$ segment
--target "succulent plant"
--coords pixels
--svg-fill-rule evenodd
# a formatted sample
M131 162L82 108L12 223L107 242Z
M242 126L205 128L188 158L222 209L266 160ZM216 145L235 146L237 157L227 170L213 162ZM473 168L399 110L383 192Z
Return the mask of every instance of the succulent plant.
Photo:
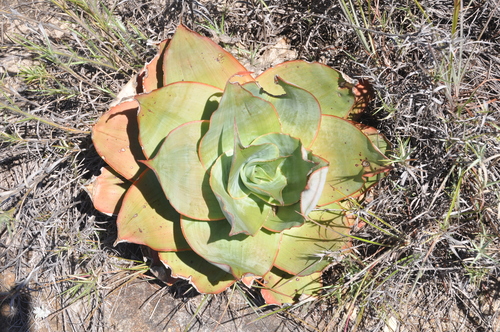
M133 91L134 97L117 104L101 117L93 128L92 137L96 150L108 165L91 186L90 191L96 209L109 214L117 214L118 237L116 242L131 242L147 246L171 272L172 277L187 279L200 293L219 293L239 280L259 287L266 302L274 304L290 303L317 294L321 287L321 272L331 263L326 254L341 256L349 247L351 221L344 211L345 200L361 196L389 170L384 162L387 142L376 130L352 121L366 104L366 95L361 84L354 85L341 73L323 64L300 61L290 61L269 69L255 78L231 55L209 39L190 30L181 24L172 38L160 43L158 53L137 76Z

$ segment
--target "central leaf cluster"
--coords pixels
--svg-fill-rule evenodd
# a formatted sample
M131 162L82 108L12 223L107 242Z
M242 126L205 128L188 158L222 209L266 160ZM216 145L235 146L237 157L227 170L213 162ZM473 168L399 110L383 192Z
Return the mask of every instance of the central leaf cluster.
M240 199L252 194L269 204L280 206L290 205L298 202L307 182L308 177L312 170L317 164L308 159L308 152L303 148L299 139L280 133L271 133L260 137L254 141L252 145L245 147L237 144L232 156L227 190L233 199ZM216 163L213 167L225 167L219 163Z
M251 91L255 84L244 84L228 82L222 94L216 92L209 96L221 95L217 109L212 113L209 120L188 121L171 130L154 158L147 161L148 166L154 170L165 193L171 204L181 215L194 220L212 221L226 219L231 227L230 236L242 233L253 236L263 228L272 232L280 232L303 224L311 209L315 207L324 186L328 162L312 153L309 148L319 129L318 106L316 101L316 112L303 113L302 117L308 125L298 131L296 126L286 122L299 114L298 109L304 105L298 103L280 105L266 100L256 91ZM290 98L302 92L298 87L286 86L290 90L284 98ZM184 197L194 198L188 202ZM307 144L302 138L307 136ZM163 89L172 89L168 86Z

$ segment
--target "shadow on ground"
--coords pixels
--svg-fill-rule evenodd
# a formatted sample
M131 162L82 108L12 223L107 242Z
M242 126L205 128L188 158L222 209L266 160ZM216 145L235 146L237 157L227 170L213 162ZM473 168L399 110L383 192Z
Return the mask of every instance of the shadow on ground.
M22 290L22 287L14 283L15 277L11 271L5 269L0 275L0 332L31 332L30 314L32 310L31 299L30 295Z

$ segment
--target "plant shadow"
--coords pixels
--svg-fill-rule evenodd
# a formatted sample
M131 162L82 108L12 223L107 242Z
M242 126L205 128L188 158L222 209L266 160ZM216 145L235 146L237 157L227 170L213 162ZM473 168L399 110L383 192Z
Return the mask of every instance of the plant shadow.
M21 285L16 285L7 292L0 292L0 331L19 332L28 332L32 331L30 318L32 310L31 296L21 288Z

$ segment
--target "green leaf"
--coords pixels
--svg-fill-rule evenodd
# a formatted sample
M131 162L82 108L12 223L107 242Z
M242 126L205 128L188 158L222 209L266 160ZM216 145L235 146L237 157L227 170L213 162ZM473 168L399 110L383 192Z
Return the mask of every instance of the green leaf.
M175 252L159 252L159 258L164 264L172 270L172 277L177 278L181 278L189 280L192 285L201 293L210 293L208 294L220 293L232 285L236 280L232 275L211 264L198 255L190 249L189 251Z
M287 92L281 84L275 84L275 77L278 76L283 80L299 87L309 92L316 98L320 105L322 114L326 114L344 117L348 116L355 103L355 96L352 90L352 85L345 80L340 72L320 63L310 63L299 60L282 63L267 70L257 77L256 80L265 91L272 95L281 95Z
M203 167L199 160L197 150L198 144L200 139L206 132L208 128L208 121L193 121L184 124L171 131L163 143L154 159L149 160L145 162L150 168L154 170L166 196L174 208L181 214L200 220L212 220L225 218L223 214L209 184L209 174Z
M371 142L372 142L373 146L377 148L381 153L385 155L389 149L390 148L390 144L387 140L384 135L383 135L375 128L359 123L353 122L354 125L366 135Z
M302 145L300 140L285 134L275 133L271 133L260 137L253 141L251 145L256 145L270 143L278 148L280 157L283 157L284 159L279 168L280 172L286 180L286 185L282 191L283 202L269 200L269 203L276 205L290 205L299 201L301 194L305 189L309 175L316 164L312 161L308 159L308 153ZM264 199L266 197L259 196Z
M189 82L177 82L145 94L138 95L136 98L140 105L138 114L139 130L139 139L144 150L144 154L149 158L153 157L159 148L161 143L170 132L177 127L187 122L199 120L209 120L212 113L217 109L219 100L223 91L218 88L201 83Z
M243 233L253 235L263 226L272 231L279 231L301 225L304 221L304 217L315 207L323 188L326 176L327 166L325 162L309 153L303 148L299 140L285 134L271 133L258 138L249 146L245 148L237 145L233 156L224 155L217 160L211 171L210 184L219 201L226 218L232 226L231 234ZM260 177L259 182L250 180L252 176ZM295 205L291 208L286 208L281 205ZM271 207L263 202L276 206ZM297 203L301 197L303 202Z
M240 177L244 185L254 194L268 202L273 202L278 205L284 205L285 203L282 196L283 189L287 184L287 180L281 171L281 166L286 158L281 157L276 159L263 161L255 160L245 164L240 174Z
M282 132L296 138L300 139L302 143L305 147L309 147L315 139L320 127L321 113L320 105L314 96L307 91L295 85L290 84L286 82L279 77L275 77L276 82L283 90L285 94L277 96L268 94L264 89L254 82L250 82L243 85L243 87L251 92L256 96L268 101L272 103L278 112L282 126Z
M280 158L278 146L271 144L251 145L245 148L237 144L232 158L227 190L233 199L245 198L249 193L262 194L269 196L275 194L280 200L282 188L286 185L286 180L281 173L277 174L276 168L283 162L283 158ZM272 193L261 190L262 187L271 189ZM248 178L254 178L255 183ZM259 182L260 187L256 182Z
M241 233L252 235L257 234L266 220L272 213L271 206L267 204L255 195L250 195L246 194L242 191L242 196L236 199L231 196L227 190L229 186L231 163L232 157L224 154L216 160L211 170L210 181L210 185L219 202L227 221L231 226L230 232L228 229L228 234L233 235Z
M127 101L110 108L98 121L94 126L92 130L92 139L97 152L115 171L128 180L132 180L142 173L145 168L136 161L145 158L138 140L138 131L137 115L138 103L135 101Z
M332 204L328 206L329 210L316 211L311 212L309 216L313 221L306 221L303 226L284 231L279 252L274 265L280 269L294 275L308 275L312 273L319 272L331 264L327 257L329 253L336 252L345 247L350 240L348 236L350 228L344 218L344 213L342 207L338 204Z
M85 188L91 197L95 208L96 209L101 212L110 215L117 214L121 206L124 195L132 183L124 179L115 172L109 167L101 167L101 173L90 185Z
M214 265L231 274L238 279L248 275L262 276L270 270L277 253L281 236L281 233L274 233L264 230L259 231L253 236L241 234L229 236L230 226L228 222L224 220L205 222L182 217L181 224L184 236L193 250L199 255Z
M286 229L303 225L306 219L304 215L301 211L301 201L292 205L286 206L274 206L272 209L272 213L267 216L267 218L262 226L266 229L275 232L281 232Z
M364 168L366 172L364 175L366 181L364 187L360 190L359 194L361 194L380 181L392 167L384 163L385 167L378 167L374 169L372 167L372 163L365 163ZM374 147L378 149L381 153L385 155L389 149L390 145L386 138L381 134L379 133L377 129L357 123L356 125L368 138L372 143Z
M199 152L200 158L206 169L209 169L215 161L222 153L233 150L237 136L243 146L248 146L256 137L272 132L280 132L281 128L277 112L271 104L261 99L254 96L249 92L241 87L238 83L228 83L221 100L218 108L213 114L210 121L210 128L202 140L200 145Z
M322 122L319 134L311 149L313 153L325 159L330 163L324 189L320 199L318 205L322 206L345 198L358 192L365 185L367 172L377 172L387 168L386 167L383 160L387 158L375 148L369 138L354 125L349 121L328 115L322 115ZM368 164L369 168L364 167Z
M280 305L286 303L290 304L300 301L306 300L311 297L315 297L321 289L322 285L321 280L321 273L317 273L301 277L289 274L274 267L269 273L264 276L265 285L261 292L264 299L267 304L271 304Z
M223 89L227 81L236 74L240 73L241 77L233 77L234 80L241 82L253 81L253 79L246 69L229 53L223 49L211 40L198 34L181 24L178 27L172 39L168 45L163 60L163 84L167 85L171 83L182 81L190 81L204 83Z
M173 208L165 197L161 188L153 171L147 169L132 185L125 195L122 207L117 219L118 237L115 244L122 242L129 242L145 245L155 250L162 251L181 251L190 249L182 234L180 227L180 216Z

